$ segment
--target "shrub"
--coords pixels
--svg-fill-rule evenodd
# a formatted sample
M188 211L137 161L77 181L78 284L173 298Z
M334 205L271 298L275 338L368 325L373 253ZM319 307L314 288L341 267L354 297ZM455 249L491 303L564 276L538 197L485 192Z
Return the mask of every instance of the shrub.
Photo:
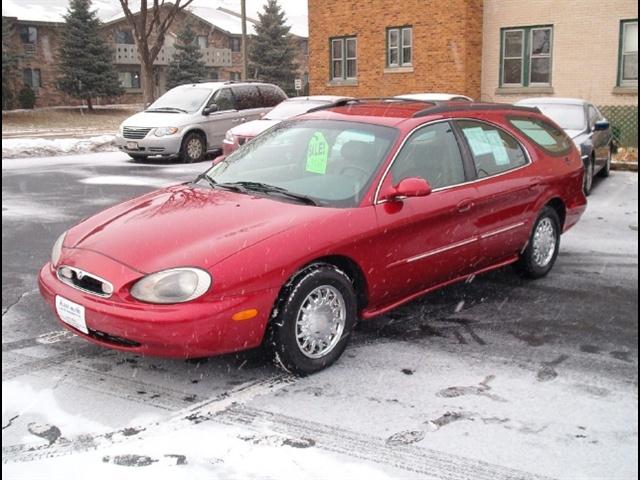
M25 85L19 93L18 98L19 103L22 109L33 109L35 105L36 99L36 95L34 91L30 87Z

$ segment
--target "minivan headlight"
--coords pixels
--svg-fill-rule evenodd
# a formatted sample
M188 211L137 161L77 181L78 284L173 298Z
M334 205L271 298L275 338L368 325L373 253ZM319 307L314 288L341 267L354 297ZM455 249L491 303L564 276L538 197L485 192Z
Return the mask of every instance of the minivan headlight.
M179 130L179 128L175 127L160 127L162 128L157 128L154 133L155 136L160 137L176 134Z
M188 302L197 298L206 293L211 285L211 277L206 271L195 268L177 268L158 272L149 275L136 282L131 289L131 295L138 300L149 303L164 304L172 304Z
M226 132L225 138L225 142L232 144L236 143L235 142L235 136L230 130Z
M65 237L67 232L65 232L59 236L55 242L52 249L51 256L51 266L56 267L60 259L63 245Z

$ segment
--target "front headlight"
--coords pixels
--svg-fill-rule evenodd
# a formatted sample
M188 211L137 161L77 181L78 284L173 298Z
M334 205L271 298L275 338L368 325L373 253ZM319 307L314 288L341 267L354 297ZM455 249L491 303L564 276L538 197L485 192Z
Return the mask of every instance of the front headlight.
M131 295L138 300L149 303L164 304L172 304L188 302L202 296L208 290L211 285L211 277L206 271L195 268L177 268L154 273L149 275L136 282L131 289Z
M155 136L160 137L176 134L179 130L179 128L175 127L160 127L162 128L157 128L154 133Z
M124 123L120 124L120 125L118 129L118 132L117 133L122 136L123 135Z
M235 135L232 134L231 131L227 131L226 135L225 136L225 142L233 144L235 143Z
M63 243L67 232L60 235L54 244L52 249L51 256L51 266L56 267L60 259L62 251Z

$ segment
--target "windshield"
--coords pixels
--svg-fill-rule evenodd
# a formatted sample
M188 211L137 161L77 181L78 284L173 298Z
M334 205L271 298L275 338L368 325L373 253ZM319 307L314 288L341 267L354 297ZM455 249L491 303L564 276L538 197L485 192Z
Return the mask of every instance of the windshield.
M147 111L168 111L173 110L191 113L196 111L200 108L213 92L210 88L182 88L178 87L167 92L150 105Z
M268 113L264 118L270 120L285 120L305 113L314 108L330 104L326 101L286 101L281 103Z
M333 207L355 207L359 204L371 183L376 172L386 157L397 135L397 130L392 128L352 122L320 120L286 121L268 131L231 155L208 171L207 175L222 189L225 185L254 184L267 185L297 195L308 197L318 205Z
M583 106L579 105L558 105L537 105L543 114L550 118L565 130L584 130L586 127L586 119Z

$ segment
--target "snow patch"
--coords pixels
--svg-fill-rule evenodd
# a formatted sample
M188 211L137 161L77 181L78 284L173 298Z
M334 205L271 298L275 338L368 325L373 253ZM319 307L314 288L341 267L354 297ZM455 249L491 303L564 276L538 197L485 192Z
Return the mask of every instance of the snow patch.
M81 179L80 183L92 185L116 185L139 186L163 186L172 183L167 181L167 179L152 177L137 176L119 175L107 175L103 176L98 176Z
M101 135L87 138L58 138L54 139L38 138L13 138L3 139L2 144L2 154L3 158L16 158L50 156L93 152L100 151L117 151L114 141L116 136L112 135Z

